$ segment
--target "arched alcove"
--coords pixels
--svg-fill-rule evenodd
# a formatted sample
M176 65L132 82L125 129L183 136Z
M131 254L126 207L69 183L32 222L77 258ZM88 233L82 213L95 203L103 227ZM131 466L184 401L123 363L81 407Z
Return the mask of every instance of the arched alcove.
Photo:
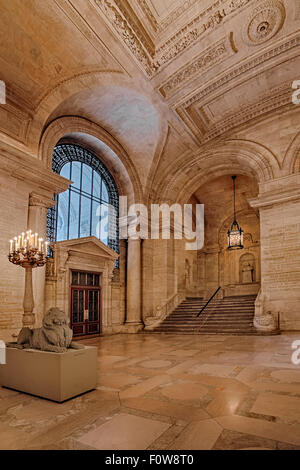
M260 238L259 215L250 206L247 200L257 196L258 186L255 178L244 174L237 174L236 185L236 217L244 232L244 238L243 249L237 250L228 250L228 238L227 233L234 219L233 204L232 174L228 174L206 180L194 193L193 198L200 203L204 204L204 247L193 255L197 264L197 290L193 293L207 298L221 285L225 296L248 295L257 293L260 285ZM253 282L249 283L243 282L240 265L240 260L251 260L253 267Z
M159 200L176 201L180 203L186 203L201 186L219 176L231 174L238 174L248 176L260 183L270 180L278 175L280 170L280 166L277 159L271 151L264 147L254 142L243 140L228 140L220 147L216 147L197 154L185 155L164 172L157 172L156 190Z
M248 252L241 255L239 261L239 283L242 284L251 284L256 281L257 277L256 268L257 261L254 254L250 252Z

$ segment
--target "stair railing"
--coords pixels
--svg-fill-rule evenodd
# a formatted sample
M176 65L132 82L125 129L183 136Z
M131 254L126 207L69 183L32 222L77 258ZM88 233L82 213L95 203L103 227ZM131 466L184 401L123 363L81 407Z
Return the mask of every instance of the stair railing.
M178 292L172 296L167 300L165 304L157 307L155 315L150 316L144 319L145 326L144 330L151 331L161 324L166 317L185 299L185 293L181 292Z
M206 308L214 298L219 291L220 291L221 287L220 285L217 289L206 303L196 316L199 317L200 315Z

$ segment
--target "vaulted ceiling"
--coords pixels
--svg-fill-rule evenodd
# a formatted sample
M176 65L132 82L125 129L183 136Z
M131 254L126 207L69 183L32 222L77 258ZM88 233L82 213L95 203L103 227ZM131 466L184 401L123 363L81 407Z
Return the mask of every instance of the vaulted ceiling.
M202 146L229 136L234 132L279 111L291 110L291 83L298 78L295 74L300 68L300 2L292 0L20 0L0 0L0 26L2 34L0 46L0 77L7 85L7 105L0 105L0 132L5 136L34 151L44 129L53 119L68 115L79 115L106 128L136 160L143 184L151 173L151 166L157 165L157 148L168 128L174 139L168 142L172 155L199 150Z

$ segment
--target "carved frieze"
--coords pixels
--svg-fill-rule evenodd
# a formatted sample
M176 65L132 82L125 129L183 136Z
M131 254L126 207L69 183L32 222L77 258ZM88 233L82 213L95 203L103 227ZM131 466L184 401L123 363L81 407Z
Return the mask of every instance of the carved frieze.
M139 22L137 17L130 6L126 7L128 0L94 0L95 4L100 7L108 21L118 33L149 76L153 76L163 66L168 63L188 48L194 44L205 34L213 30L243 7L254 1L252 0L219 0L198 15L163 44L158 47L145 32L141 33L138 26Z
M147 0L138 0L139 4L146 16L154 31L157 32L162 32L175 21L190 8L196 3L199 1L197 0L187 0L181 5L170 13L165 19L159 22L157 20L149 7Z
M148 75L152 75L156 71L158 67L153 60L150 51L147 50L146 45L143 44L136 34L134 30L129 23L125 17L116 6L115 2L107 0L95 0L96 5L100 7L105 14L110 23L115 29L121 37L127 46L136 58L142 65Z

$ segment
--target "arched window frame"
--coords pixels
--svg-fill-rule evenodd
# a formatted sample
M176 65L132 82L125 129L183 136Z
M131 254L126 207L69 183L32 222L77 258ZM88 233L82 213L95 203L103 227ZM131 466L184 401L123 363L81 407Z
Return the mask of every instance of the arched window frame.
M115 239L108 236L108 246L118 253L119 253L119 228L118 224L119 210L119 197L117 188L113 178L103 163L90 151L76 144L59 144L54 148L52 164L52 168L53 172L60 174L64 165L71 162L79 162L84 163L97 172L104 181L108 190L109 204L114 208L116 216L115 226L114 229L116 235ZM58 204L48 210L47 219L47 239L52 243L56 243L57 233L57 224ZM54 195L54 200L58 203L58 195ZM110 218L108 223L113 223Z

